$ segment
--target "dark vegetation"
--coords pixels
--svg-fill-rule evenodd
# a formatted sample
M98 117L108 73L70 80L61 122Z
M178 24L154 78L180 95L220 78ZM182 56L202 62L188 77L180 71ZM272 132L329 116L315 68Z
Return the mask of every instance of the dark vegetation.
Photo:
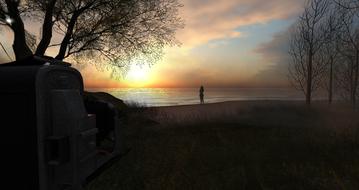
M178 118L176 113L164 112L160 107L156 110L145 110L147 119L157 120L160 124L146 123L146 118L139 122L137 117L131 118L136 121L125 126L127 146L132 149L124 158L116 163L87 186L87 190L136 189L303 189L359 189L359 122L358 113L345 106L328 107L325 102L319 103L315 101L310 109L299 102L264 102L241 102L234 106L230 103L208 105L198 114L193 114L193 107L183 108L189 112L184 118ZM210 106L216 111L212 113L206 112ZM233 107L223 111L222 107Z
M117 110L120 114L128 110L129 106L127 105L121 100L107 93L103 92L84 92L83 99L84 97L84 101L97 101L108 102L112 104Z
M147 117L144 117L145 112L151 111L153 115L154 112L155 114L155 109L151 108L149 108L145 105L135 102L129 102L125 103L121 100L115 97L110 94L103 92L84 92L84 101L87 102L101 102L108 103L112 104L117 111L118 113L119 118L122 123L126 125L130 125L139 123L140 124L146 123L147 124L156 124L157 122Z

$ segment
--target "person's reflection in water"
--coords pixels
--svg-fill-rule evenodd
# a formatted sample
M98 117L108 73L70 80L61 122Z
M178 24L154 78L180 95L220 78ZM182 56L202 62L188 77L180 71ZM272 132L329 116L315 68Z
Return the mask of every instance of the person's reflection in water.
M204 104L204 88L205 87L201 86L199 91L200 103L203 104Z

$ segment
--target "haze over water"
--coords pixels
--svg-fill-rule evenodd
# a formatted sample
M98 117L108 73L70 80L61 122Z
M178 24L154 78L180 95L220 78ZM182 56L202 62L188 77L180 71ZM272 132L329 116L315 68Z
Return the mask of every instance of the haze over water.
M184 105L199 104L199 89L195 88L111 88L107 89L87 89L90 91L105 91L127 102L134 102L139 103L142 105L151 106L169 106ZM300 91L288 88L205 88L205 103L211 103L242 100L303 100L303 96Z

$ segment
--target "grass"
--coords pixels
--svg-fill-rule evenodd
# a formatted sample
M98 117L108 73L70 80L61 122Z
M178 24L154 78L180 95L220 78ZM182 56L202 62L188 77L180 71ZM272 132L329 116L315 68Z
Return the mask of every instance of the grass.
M132 150L123 159L116 163L87 186L86 190L143 189L263 189L288 189L292 190L299 189L309 190L314 189L359 189L359 136L358 113L339 108L331 109L324 109L322 105L317 107L307 108L298 104L280 104L276 103L262 106L247 106L248 109L243 109L232 112L224 112L216 118L210 117L199 118L199 116L192 115L197 122L189 122L174 120L171 115L161 116L161 124L148 125L139 123L125 126L127 145ZM160 118L156 115L151 117Z

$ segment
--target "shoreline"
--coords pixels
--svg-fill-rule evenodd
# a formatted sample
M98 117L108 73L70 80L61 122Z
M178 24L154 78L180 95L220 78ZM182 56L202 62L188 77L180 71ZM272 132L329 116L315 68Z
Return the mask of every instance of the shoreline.
M195 105L200 103L198 89L192 88L166 88L162 89L146 88L140 88L124 89L126 90L116 89L103 89L102 91L122 100L129 104L136 104L145 107L157 107L180 106ZM205 88L204 97L204 101L207 103L221 103L231 101L300 101L304 100L304 96L297 90L289 88L281 88L281 90L269 88ZM314 95L312 99L321 101L326 99L327 95L322 94ZM95 92L100 89L85 89L90 92Z

